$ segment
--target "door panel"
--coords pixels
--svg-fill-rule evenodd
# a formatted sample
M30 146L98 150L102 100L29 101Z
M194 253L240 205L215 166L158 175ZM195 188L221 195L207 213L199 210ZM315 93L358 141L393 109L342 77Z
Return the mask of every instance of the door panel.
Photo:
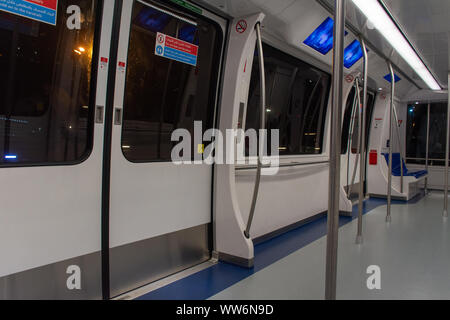
M95 106L105 104L106 78L107 70L97 64L101 56L108 58L111 29L113 0L99 1L82 0L78 2L83 18L80 30L66 28L67 8L72 5L71 1L59 0L56 25L51 25L0 11L0 44L8 46L8 60L0 59L0 64L10 80L7 86L1 86L0 99L0 203L0 295L0 299L84 299L101 298L101 243L100 234L101 190L104 123L94 123ZM67 283L69 266L80 267L80 288L68 288Z
M223 27L215 21L225 22L218 18L211 20L203 16L172 5L150 1L127 1L123 5L119 45L115 97L115 116L112 134L110 220L110 263L111 295L114 296L204 261L210 258L209 246L211 217L212 167L200 164L176 165L171 162L171 150L176 143L171 141L171 133L177 129L186 129L194 137L194 121L202 121L204 131L214 126L218 83L223 43ZM198 57L195 65L154 54L158 33L198 46ZM198 148L193 146L192 155Z

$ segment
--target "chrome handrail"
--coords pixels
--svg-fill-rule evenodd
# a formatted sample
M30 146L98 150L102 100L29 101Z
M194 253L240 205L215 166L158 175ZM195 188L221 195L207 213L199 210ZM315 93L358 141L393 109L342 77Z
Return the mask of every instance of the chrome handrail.
M428 103L427 110L427 127L426 146L426 153L425 166L425 170L427 170L428 172L429 154L429 144L430 124L430 111L431 105L432 104ZM428 177L426 177L425 180L424 185L424 189L426 195L428 192Z
M403 193L404 177L404 169L403 160L404 158L403 149L400 136L399 126L399 122L395 105L394 103L393 109L394 119L396 130L397 135L397 139L399 143L400 152L400 156L401 176L401 183L400 192Z
M352 192L353 186L355 182L357 169L359 164L359 159L358 154L360 153L361 133L361 99L360 95L359 78L355 79L356 90L357 96L356 94L357 102L357 108L359 125L358 132L357 145L356 158L351 182L349 187L348 194L348 198L350 198ZM351 151L351 145L350 147L350 153ZM352 125L355 126L355 123ZM351 131L354 131L354 127L353 130Z
M261 32L261 28L260 23L257 23L255 27L257 36L257 43L259 60L260 74L260 114L260 129L263 130L265 129L265 117L266 93L265 76L264 57L263 52ZM260 135L259 140L259 149L257 170L254 189L252 201L249 215L246 230L245 228L244 234L248 240L250 237L250 230L254 216L259 190L261 177L262 163L265 142L264 139L264 135Z
M362 49L363 55L363 103L361 107L362 109L362 123L360 123L361 140L360 161L360 178L358 210L358 226L357 231L356 244L362 244L363 240L362 234L363 224L363 210L364 192L364 188L366 165L366 160L365 156L366 152L366 124L367 92L368 70L368 59L367 50L364 38L361 35L359 38Z
M308 165L327 164L329 163L329 160L322 160L324 161L306 162L293 162L280 164L277 166L281 168L286 167L304 166ZM246 166L244 167L239 167L234 170L238 171L251 170L257 169L257 166ZM272 166L270 165L263 165L262 168L269 168Z
M395 85L395 76L394 71L392 65L390 61L388 61L388 65L391 77L391 98L389 112L390 112L389 119L389 156L388 173L387 208L386 222L391 222L391 212L392 190L392 163L393 139L392 124L393 116Z

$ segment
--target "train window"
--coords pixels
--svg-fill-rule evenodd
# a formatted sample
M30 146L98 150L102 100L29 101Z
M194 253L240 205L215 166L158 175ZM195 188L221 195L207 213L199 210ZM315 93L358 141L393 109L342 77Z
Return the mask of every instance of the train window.
M195 18L167 9L159 9L154 4L135 1L133 11L128 56L122 132L122 152L129 161L136 162L170 161L172 149L175 143L171 141L172 132L180 127L194 133L194 121L202 121L204 131L213 127L214 121L216 91L220 61L220 53L222 42L222 33L217 25L201 17ZM154 54L157 32L198 46L198 59L195 65L169 59Z
M348 96L346 103L344 114L342 130L341 143L341 154L346 154L347 152L348 146L348 142L351 126L352 110L353 112L354 107L356 91L355 87L353 86Z
M416 158L415 161L421 162L420 159L424 159L426 155L427 115L428 104L419 104L417 105L411 105L407 107L407 114L406 155L407 157Z
M425 164L426 151L427 123L427 112L428 104L412 104L407 107L406 155L409 163ZM429 152L430 165L445 165L445 140L447 127L446 123L447 107L447 103L431 103L430 112Z
M343 122L342 132L341 149L341 154L346 154L348 147L348 140L350 132L351 126L351 117L352 109L357 100L355 96L356 90L353 86L348 97L346 104ZM366 124L366 137L365 135L366 151L368 146L370 131L370 127L373 110L375 101L375 94L371 92L368 92L367 99ZM351 152L356 155L358 147L359 121L358 114L355 114L355 121L351 144ZM361 89L361 99L363 95L363 93Z
M279 155L322 154L324 130L328 100L331 79L330 75L311 66L264 43L264 54L266 78L266 130L279 129L280 137ZM245 129L259 129L260 110L259 105L259 83L260 79L258 59L254 59L249 94L246 123Z
M91 80L95 28L96 24L97 1L86 0L76 1L81 10L81 30L70 30L67 26L67 9L74 1L60 0L57 4L57 18L56 25L48 24L6 12L0 11L0 68L2 72L0 79L0 165L35 165L72 163L83 160L89 153L92 145L93 126L92 121L93 117L92 106L93 97L91 88L93 84Z
M365 135L366 140L366 144L365 149L368 150L370 133L371 133L371 124L376 98L376 93L372 92L368 92L367 104L366 119L366 137Z

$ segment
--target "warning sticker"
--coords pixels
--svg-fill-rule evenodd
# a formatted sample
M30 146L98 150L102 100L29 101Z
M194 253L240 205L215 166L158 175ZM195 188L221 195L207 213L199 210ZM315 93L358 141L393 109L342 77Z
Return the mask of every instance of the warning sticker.
M57 15L57 10L58 0L0 0L0 10L34 20L52 25L56 25Z
M197 65L198 51L198 46L192 44L172 37L158 32L156 37L155 54L156 55L187 64L195 66Z
M241 20L237 22L236 27L236 31L239 33L244 33L247 29L247 22L245 20Z
M381 118L375 118L375 122L374 129L376 129L380 128L383 122L383 119Z

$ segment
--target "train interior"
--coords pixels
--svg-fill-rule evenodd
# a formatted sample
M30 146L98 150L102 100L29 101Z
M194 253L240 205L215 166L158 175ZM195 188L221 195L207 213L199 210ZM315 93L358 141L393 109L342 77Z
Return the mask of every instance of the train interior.
M0 1L0 69L5 71L0 78L0 299L235 300L298 299L450 299L450 229L447 217L449 162L449 69L450 2L435 0L166 0L79 0L75 6L70 0L58 0L53 8L46 8L49 20L29 15ZM330 246L336 250L334 292L329 296L328 271ZM330 244L330 227L336 224L335 242ZM224 151L219 151L218 132L223 134ZM331 222L331 207L339 213L336 222ZM36 1L28 1L27 10L35 10ZM247 133L229 137L227 130ZM173 156L181 156L183 163L176 163ZM266 154L253 153L252 145ZM241 151L244 161L234 161ZM337 21L339 8L344 20ZM383 29L383 17L390 23ZM332 196L337 205L329 207Z

